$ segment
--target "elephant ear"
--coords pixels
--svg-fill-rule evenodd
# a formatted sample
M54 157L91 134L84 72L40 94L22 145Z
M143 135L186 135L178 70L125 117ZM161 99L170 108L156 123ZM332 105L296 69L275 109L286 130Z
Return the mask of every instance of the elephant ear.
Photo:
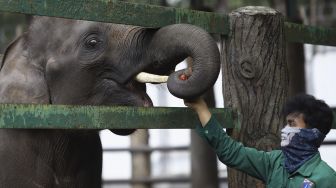
M0 103L49 103L49 99L48 88L45 80L43 64L42 60L40 60L44 58L38 57L32 58L31 54L29 51L29 44L26 39L28 35L24 34L18 38L8 46L5 52L1 63L0 78Z
M4 55L3 53L2 59L0 56L0 70L1 70L4 64L4 62L8 53L9 53L10 49L12 48L21 40L22 36L20 36L18 37L8 45L6 49Z

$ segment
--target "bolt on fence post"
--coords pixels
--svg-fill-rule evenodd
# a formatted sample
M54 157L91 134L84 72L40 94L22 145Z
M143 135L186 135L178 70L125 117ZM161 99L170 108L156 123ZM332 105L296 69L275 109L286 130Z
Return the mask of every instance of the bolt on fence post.
M265 7L253 7L249 6L240 8L230 13L230 33L228 37L222 40L221 58L223 71L223 87L224 103L226 107L231 107L237 110L241 126L228 130L229 134L235 139L241 142L246 146L268 151L279 147L280 139L279 131L282 127L284 121L280 115L283 104L287 98L288 76L288 71L286 62L284 28L284 19L282 15L273 9ZM233 188L254 187L265 187L261 182L245 174L232 169L228 169L229 187Z

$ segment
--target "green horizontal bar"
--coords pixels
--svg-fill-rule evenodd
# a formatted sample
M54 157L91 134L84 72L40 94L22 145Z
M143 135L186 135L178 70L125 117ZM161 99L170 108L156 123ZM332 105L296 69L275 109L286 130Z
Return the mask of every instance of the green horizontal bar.
M167 108L157 107L153 108L137 107L119 107L97 106L78 106L56 105L11 104L0 104L0 128L12 128L33 129L37 128L42 129L121 129L125 128L132 129L185 129L189 129L194 128L199 122L196 114L187 108ZM234 124L234 115L232 111L228 109L211 109L213 115L217 118L219 122L227 128L233 128Z
M298 24L287 22L285 22L285 31L286 41L290 42L305 43L317 45L321 45L336 46L336 29L326 28L320 27L316 27Z
M37 15L75 19L97 21L141 26L155 28L177 23L187 23L199 26L211 33L216 33L224 35L228 35L229 31L229 17L224 14L199 11L185 9L142 4L132 3L113 0L78 0L74 1L70 0L37 0L33 1L29 0L0 0L0 11ZM323 45L336 46L336 29L309 26L287 22L285 22L285 29L286 41L291 42L306 43L318 45Z
M223 35L227 35L229 31L229 19L227 15L223 14L207 12L178 8L166 7L151 5L131 3L114 0L44 0L0 0L0 11L37 15L54 17L58 17L74 19L95 21L117 23L122 24L142 26L144 27L157 28L172 24L183 23L192 24L203 28L210 33L218 33Z

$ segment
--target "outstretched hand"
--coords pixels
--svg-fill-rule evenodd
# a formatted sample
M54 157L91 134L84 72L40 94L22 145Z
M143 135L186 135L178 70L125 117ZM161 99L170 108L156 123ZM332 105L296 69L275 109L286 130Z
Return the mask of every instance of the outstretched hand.
M205 109L208 108L206 103L202 97L197 98L192 100L184 100L184 104L188 107L192 109L197 112Z
M184 104L195 111L198 115L200 121L203 127L204 127L209 120L210 120L211 116L211 114L206 103L203 98L200 97L193 100L184 100Z

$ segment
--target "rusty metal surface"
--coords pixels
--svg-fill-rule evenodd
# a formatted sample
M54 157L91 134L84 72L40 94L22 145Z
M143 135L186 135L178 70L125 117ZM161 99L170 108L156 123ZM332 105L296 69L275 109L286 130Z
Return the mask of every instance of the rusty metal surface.
M158 107L154 108L132 107L119 107L97 106L78 106L56 105L44 105L22 104L0 104L0 128L25 128L33 129L37 128L50 129L116 129L127 128L131 129L135 128L148 129L168 129L173 128L180 129L187 129L194 128L199 122L196 114L187 108L166 108ZM212 109L213 114L224 127L231 128L234 126L234 115L232 111L228 109Z

